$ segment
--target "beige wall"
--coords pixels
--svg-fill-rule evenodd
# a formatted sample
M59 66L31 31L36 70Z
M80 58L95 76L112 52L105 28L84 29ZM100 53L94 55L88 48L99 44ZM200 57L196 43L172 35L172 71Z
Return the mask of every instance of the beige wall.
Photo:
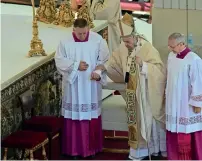
M187 19L188 21L188 34L192 33L195 49L194 48L195 52L197 50L199 56L202 57L202 10L188 10L188 19L187 16L187 11L182 9L173 9L157 8L153 8L152 13L152 41L154 46L158 49L161 54L163 60L166 61L168 55L167 40L168 35L172 33L173 32L180 32L186 35L187 35Z
M188 9L186 8L194 10L196 9L197 10L202 10L202 1L200 0L153 0L153 6L156 8L166 8L170 9L168 8L177 9Z

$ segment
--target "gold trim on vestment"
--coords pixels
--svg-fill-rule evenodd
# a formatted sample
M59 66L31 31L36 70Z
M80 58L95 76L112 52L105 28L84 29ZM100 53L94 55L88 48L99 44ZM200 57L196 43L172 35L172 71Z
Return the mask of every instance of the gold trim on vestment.
M137 82L137 71L135 61L135 57L134 57L129 61L131 61L130 64L129 78L129 82L127 83L126 94L126 100L127 98L126 105L127 103L126 109L128 121L129 136L129 140L128 142L130 146L131 147L135 149L138 147L138 131L137 133L138 128L137 121L138 123L137 116L137 106L136 108L137 102L136 96Z
M136 105L135 100L136 102L136 91L132 90L130 90L126 89L127 106L126 107L128 122L129 139L128 144L129 142L130 147L133 147L135 150L137 147L138 141L138 137L137 128L138 130L137 123L137 111L135 105Z

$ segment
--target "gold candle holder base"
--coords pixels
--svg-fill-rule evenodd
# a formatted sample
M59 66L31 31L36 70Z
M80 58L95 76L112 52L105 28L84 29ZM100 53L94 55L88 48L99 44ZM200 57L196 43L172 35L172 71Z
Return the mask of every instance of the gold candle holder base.
M35 49L31 49L28 53L28 57L37 56L38 55L47 56L47 54L46 54L44 49L42 49L38 48L40 49L33 48ZM36 46L41 46L41 42L35 42L31 41L31 43L32 43Z

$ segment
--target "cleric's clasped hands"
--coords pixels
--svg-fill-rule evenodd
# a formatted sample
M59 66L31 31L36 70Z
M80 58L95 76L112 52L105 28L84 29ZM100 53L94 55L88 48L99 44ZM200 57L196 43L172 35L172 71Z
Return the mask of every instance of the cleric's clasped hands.
M88 69L89 65L84 61L80 61L79 67L78 70L81 71L86 71ZM91 73L91 80L94 80L99 81L101 79L99 74L94 71Z

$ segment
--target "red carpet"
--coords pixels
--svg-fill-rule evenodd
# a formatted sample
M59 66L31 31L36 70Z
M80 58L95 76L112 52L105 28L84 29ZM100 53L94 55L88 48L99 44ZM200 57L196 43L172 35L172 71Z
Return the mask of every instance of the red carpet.
M107 152L104 152L96 154L94 158L89 157L85 158L77 158L80 160L127 160L128 158L128 153L117 153ZM117 149L130 149L128 148L128 144L127 140L120 140L108 139L104 139L104 148ZM72 160L72 158L67 156L62 156L61 159L64 160Z
M128 140L126 139L114 139L104 138L104 148L103 150L104 152L96 154L94 158L86 157L88 158L77 158L80 160L127 160L128 158L128 153L124 153L118 152L114 153L112 152L108 152L109 148L110 149L114 149L121 150L119 149L127 150L129 149L128 142ZM128 134L128 132L117 132L109 130L104 130L103 133L105 137L114 137L114 133L117 136L122 136L126 137ZM62 156L61 160L70 160L73 158L66 156ZM107 152L105 152L106 150Z
M129 149L128 142L128 140L124 139L104 139L104 148L117 149Z
M94 158L89 157L85 158L77 158L77 160L128 160L128 151L129 149L127 137L127 132L113 131L104 130L104 137L105 135L104 142L104 147L103 152L96 154ZM57 138L52 141L52 143L53 149L51 150L52 154L52 159L55 160L72 160L72 157L68 156L60 155L60 142L59 138ZM41 154L42 154L41 148L34 153L34 158L42 160L43 158ZM159 157L152 157L152 160L165 160L165 158ZM114 136L118 137L122 136L126 137L122 139L112 139L108 137L114 137ZM46 149L47 155L48 157L48 148L46 145ZM147 158L143 160L148 160L148 158Z
M128 155L126 154L110 153L107 153L103 152L101 153L95 154L97 155L93 158L88 157L86 158L78 158L78 160L128 160ZM61 157L60 161L61 160L73 160L69 157Z
M78 158L78 160L127 160L128 158L128 154L127 152L123 153L124 152L109 152L109 149L122 150L128 150L129 148L127 139L110 139L102 138L104 139L104 143L103 148L104 146L103 152L96 154L94 158L89 157L85 158ZM53 140L52 141L52 147L53 147L51 151L52 155L52 160L72 160L72 157L68 156L61 155L60 152L61 152L60 147L60 141L59 137L58 137ZM117 133L113 131L104 131L104 135L110 137L108 136L113 136L113 134L116 134L116 136L125 136L126 132L117 132ZM42 155L42 149L38 149L38 150L34 152L34 159L38 160L42 160L44 159ZM48 145L46 145L46 156L48 157L49 152L48 147ZM29 158L29 156L25 157L28 158Z

